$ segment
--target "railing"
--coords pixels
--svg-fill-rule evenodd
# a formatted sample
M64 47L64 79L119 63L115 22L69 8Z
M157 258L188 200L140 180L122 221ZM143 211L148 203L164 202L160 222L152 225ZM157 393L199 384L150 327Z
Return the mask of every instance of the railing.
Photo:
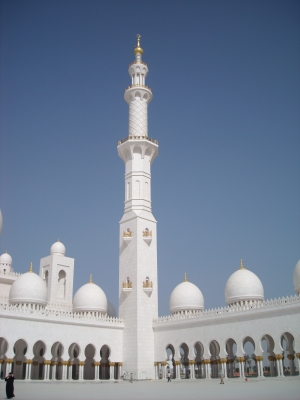
M1 270L0 272L0 276L13 277L17 277L21 275L21 273L11 272L9 272Z
M152 280L151 282L149 281L144 281L143 284L143 288L152 288L153 286Z
M58 318L69 320L87 321L98 322L107 322L115 324L123 324L124 320L119 318L110 317L101 313L97 312L86 312L78 313L70 311L55 309L50 309L35 305L36 304L9 304L6 302L0 302L0 313L1 311L26 315L34 315L49 318L53 317Z
M217 317L219 316L243 312L248 312L255 311L261 309L267 309L296 304L300 304L300 295L294 295L285 297L263 301L250 301L246 304L242 305L237 305L200 311L184 311L177 313L173 315L164 316L153 320L154 323L157 324L182 320L193 319L201 319L207 317Z
M143 88L147 89L151 92L152 92L151 88L146 85L138 84L134 84L129 86L125 89L125 92L130 89L133 88Z
M130 62L129 67L135 64L142 64L148 67L147 63L146 63L142 61L135 61L131 63Z
M123 282L122 287L125 288L131 289L132 287L132 282L130 281L125 281L127 282Z
M155 140L147 136L126 136L128 137L124 138L120 141L118 141L118 145L119 145L129 140L146 140L151 142L155 144L158 144L158 140Z

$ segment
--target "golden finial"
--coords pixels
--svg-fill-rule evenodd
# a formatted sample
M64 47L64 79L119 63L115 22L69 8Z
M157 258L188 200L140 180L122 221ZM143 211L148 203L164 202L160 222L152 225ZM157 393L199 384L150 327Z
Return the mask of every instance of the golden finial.
M31 261L30 266L29 272L33 272L32 262Z
M90 274L90 279L89 283L93 283L92 278L92 274Z
M143 50L140 46L140 42L141 36L140 34L137 34L137 44L134 50L134 53L135 55L138 54L142 55L143 54Z
M240 269L245 269L243 263L242 258L240 261Z
M59 237L57 241L60 242L60 241Z
M184 282L188 282L187 275L185 272L184 277Z

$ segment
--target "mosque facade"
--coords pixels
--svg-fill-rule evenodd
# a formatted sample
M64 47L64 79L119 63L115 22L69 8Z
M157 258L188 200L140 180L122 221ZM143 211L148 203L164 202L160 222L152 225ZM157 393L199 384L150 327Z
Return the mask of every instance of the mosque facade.
M129 107L129 127L128 136L118 142L117 151L125 165L125 192L124 213L120 223L119 248L119 318L102 289L93 282L92 278L73 295L74 259L66 256L65 246L59 241L51 246L49 255L40 260L39 274L33 272L32 265L27 273L19 274L13 271L11 255L5 253L0 256L0 363L2 379L11 369L17 379L38 379L46 381L122 379L130 376L136 380L165 378L169 369L174 379L211 379L219 377L222 370L226 378L253 376L263 378L269 376L283 378L287 375L300 375L300 260L295 266L293 278L296 294L278 299L265 300L263 286L259 278L244 266L242 260L238 269L228 279L225 289L225 300L228 306L215 309L205 309L203 296L199 288L189 281L186 274L182 283L175 287L170 297L170 315L158 318L157 244L156 223L151 206L151 165L158 154L158 141L148 137L148 105L152 99L152 90L145 84L149 66L142 60L143 51L139 36L134 50L135 60L128 66L132 84L126 88L124 97Z

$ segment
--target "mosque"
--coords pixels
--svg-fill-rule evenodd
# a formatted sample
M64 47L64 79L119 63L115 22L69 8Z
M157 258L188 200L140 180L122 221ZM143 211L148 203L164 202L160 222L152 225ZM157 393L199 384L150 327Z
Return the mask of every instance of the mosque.
M17 379L34 380L117 380L131 375L134 380L165 378L169 369L174 379L216 379L222 370L226 378L273 377L283 378L287 375L300 375L300 261L296 264L293 277L296 294L289 297L272 300L264 300L264 289L260 279L240 262L240 266L229 278L225 287L225 300L228 306L215 309L205 309L203 296L199 288L189 281L186 274L182 283L175 287L170 297L170 315L158 318L157 241L156 221L152 213L151 202L151 165L158 154L158 141L148 137L148 105L152 99L152 90L145 84L149 66L142 60L142 51L139 34L134 50L135 60L128 66L132 84L126 88L124 97L129 106L129 135L118 142L117 151L125 165L125 199L124 213L120 222L119 245L119 318L102 289L93 282L92 278L73 295L74 259L66 255L66 247L59 241L51 246L50 253L40 260L39 274L35 273L30 265L29 271L23 274L15 273L12 267L12 257L6 253L0 256L0 363L2 379L11 369Z

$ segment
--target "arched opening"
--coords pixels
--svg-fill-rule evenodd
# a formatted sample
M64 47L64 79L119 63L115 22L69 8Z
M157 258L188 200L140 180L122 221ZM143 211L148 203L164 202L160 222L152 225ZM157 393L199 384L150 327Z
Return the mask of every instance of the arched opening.
M71 374L71 377L69 377L70 380L72 376L73 381L74 380L78 380L79 378L79 367L78 365L80 352L80 348L78 344L76 343L72 343L69 347L68 354L69 352L69 361L72 367Z
M95 359L94 360L95 352L96 351L94 345L90 344L88 344L85 349L85 357L86 357L85 361L84 370L84 379L88 380L92 380L95 379L95 369L94 365Z
M243 341L244 362L244 372L245 376L250 377L257 377L258 375L258 369L256 364L255 349L255 345L254 340L250 337L246 337Z
M15 342L13 349L15 354L15 355L13 359L14 361L12 367L12 371L16 379L25 379L26 373L26 361L27 359L25 355L26 355L27 351L27 344L24 339L20 339Z
M46 350L46 346L44 342L40 340L34 344L33 349L33 354L34 354L31 373L31 379L44 379L44 359L45 361L44 355Z
M180 354L181 360L180 358L181 363L180 370L181 378L184 379L189 379L190 377L189 355L189 348L186 343L182 343L180 347Z
M203 345L201 342L196 342L195 347L194 345L195 364L195 377L196 379L200 379L205 377L205 371L203 363L204 346Z
M60 270L58 276L58 284L57 293L57 297L63 299L65 298L66 284L66 273L64 270Z
M263 372L264 376L268 377L273 376L277 376L276 362L274 350L275 344L273 338L269 335L267 334L262 337L261 342L261 347L263 351Z
M226 341L225 347L227 354L227 360L226 364L227 370L227 376L228 378L232 378L238 376L239 371L238 370L238 365L236 355L237 345L234 339L231 338ZM237 367L236 365L237 362Z
M172 344L168 344L166 348L166 356L167 368L167 372L170 372L171 378L176 378L176 369L174 356L175 354L175 350Z
M51 352L52 356L51 363L51 379L55 379L60 380L62 379L62 360L63 362L62 356L64 349L61 343L60 342L56 342L52 345Z
M219 377L219 373L221 368L220 359L219 352L220 354L220 346L219 344L216 340L212 340L209 345L209 349L211 356L210 358L211 362L211 378L217 378Z
M295 362L294 340L294 336L290 333L289 332L285 332L281 337L281 346L283 350L283 357L282 361L283 365L283 372L285 376L291 376L296 375ZM298 370L297 375L300 374Z
M100 365L100 379L104 380L105 379L109 379L110 377L109 359L110 353L110 349L107 345L103 345L100 350L100 358L101 356Z
M47 289L48 287L48 283L49 271L47 270L45 270L44 276L44 280L46 284Z

